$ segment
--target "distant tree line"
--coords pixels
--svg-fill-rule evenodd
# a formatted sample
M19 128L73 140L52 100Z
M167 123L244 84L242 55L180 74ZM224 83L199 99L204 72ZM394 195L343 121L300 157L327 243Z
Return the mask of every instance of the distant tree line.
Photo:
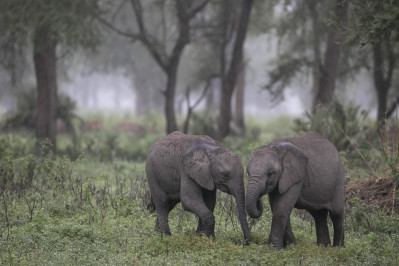
M268 81L264 87L276 98L281 98L285 89L299 77L309 75L312 81L310 92L312 110L319 105L327 106L333 101L337 84L343 84L364 69L373 77L378 107L377 119L381 125L393 112L399 99L399 82L396 78L398 53L399 1L295 0L288 1L278 0L200 0L196 1L176 0L105 0L36 0L1 0L0 5L0 62L2 69L9 74L10 88L17 89L24 73L23 69L31 63L35 75L37 92L36 135L38 140L49 138L56 150L55 114L57 103L57 68L60 58L66 55L86 53L94 65L106 67L124 67L132 77L137 98L136 103L137 113L141 114L163 102L167 133L177 130L188 131L191 115L200 100L206 99L208 107L217 94L217 110L218 116L216 138L221 140L230 134L232 121L243 133L245 129L243 109L245 84L246 62L244 51L245 41L248 37L266 33L276 34L279 39L278 55L267 75ZM188 105L188 114L184 125L178 125L176 118L177 94L184 95ZM185 59L195 66L183 92L179 85L179 75L186 70ZM190 98L195 90L200 95L197 101L191 103ZM97 49L98 53L81 52ZM234 93L236 102L232 103Z

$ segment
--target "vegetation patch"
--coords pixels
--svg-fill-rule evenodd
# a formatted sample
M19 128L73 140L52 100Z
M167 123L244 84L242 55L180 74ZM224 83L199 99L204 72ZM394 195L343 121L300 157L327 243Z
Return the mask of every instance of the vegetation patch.
M387 213L399 213L399 206L398 201L399 199L397 191L397 185L393 182L392 178L381 177L383 178L370 178L359 180L352 182L346 186L346 199L352 206L355 202L350 200L353 198L359 199L366 205L371 208L379 209Z

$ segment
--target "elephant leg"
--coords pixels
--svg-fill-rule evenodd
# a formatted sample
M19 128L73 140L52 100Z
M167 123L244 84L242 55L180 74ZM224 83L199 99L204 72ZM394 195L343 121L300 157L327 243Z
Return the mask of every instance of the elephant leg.
M215 221L214 216L212 212L208 207L205 202L203 197L203 193L201 187L190 178L182 178L181 183L181 200L183 208L187 211L189 211L197 215L200 221L200 232L197 233L202 233L209 237L214 237L214 231Z
M273 214L271 228L270 232L269 241L277 250L283 248L284 244L284 237L286 233L287 224L289 224L287 235L287 243L289 238L293 237L292 230L289 222L289 218L292 210L293 209L299 195L301 187L301 183L298 183L289 188L284 194L279 194L278 190L271 192L269 197Z
M216 201L216 189L212 191L204 190L202 192L203 199L205 204L209 210L213 213L215 207ZM201 218L199 218L198 221L198 226L196 232L199 234L204 233L204 227L206 226ZM213 229L210 235L214 235L214 227Z
M288 245L297 243L296 242L295 235L293 234L290 221L290 217L289 217L287 222L285 232L284 231L283 244L285 248Z
M160 187L156 181L157 179L155 175L152 172L148 171L147 174L148 181L151 194L151 199L157 213L157 216L155 228L159 231L167 235L171 235L171 234L168 222L168 214L173 208L176 203L171 202L168 197L165 191L162 189Z
M327 222L327 217L328 211L327 209L323 209L321 210L313 211L309 211L310 213L313 217L315 221L316 228L317 244L321 244L325 246L331 245L331 242L329 234Z
M171 235L171 234L168 222L168 217L169 213L174 207L178 202L178 201L165 200L163 201L156 201L154 200L157 212L156 229L166 234L167 235Z
M330 216L333 223L334 231L334 235L333 246L340 246L344 247L344 226L343 228L344 220L344 216L343 212L336 214L330 212Z

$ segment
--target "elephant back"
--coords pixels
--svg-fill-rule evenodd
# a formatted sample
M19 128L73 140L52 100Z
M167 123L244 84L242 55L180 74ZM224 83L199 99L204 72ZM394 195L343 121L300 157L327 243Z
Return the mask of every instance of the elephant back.
M188 153L199 145L213 145L218 144L216 141L209 137L205 136L191 135L187 135L177 131L176 131L166 136L162 137L156 142L153 144L147 157L146 166L147 176L150 171L153 176L157 178L156 182L162 187L165 187L171 185L171 187L179 187L181 172L181 162L183 155Z
M307 201L312 202L310 201L324 202L327 204L333 200L335 188L343 183L344 177L343 165L340 159L338 151L330 141L316 133L308 133L301 137L291 139L292 143L301 149L308 159L307 169L308 175L308 179L304 181L303 194ZM317 191L323 191L326 193L317 193Z

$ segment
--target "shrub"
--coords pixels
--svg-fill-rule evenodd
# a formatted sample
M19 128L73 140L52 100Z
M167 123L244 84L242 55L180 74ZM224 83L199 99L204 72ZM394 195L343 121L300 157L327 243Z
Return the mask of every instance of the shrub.
M321 105L317 106L315 112L313 113L306 112L306 117L294 120L294 131L301 134L311 131L317 132L321 135L327 138L336 146L338 150L346 153L347 159L362 165L367 161L375 159L375 153L369 152L378 148L378 137L376 129L368 120L368 113L364 111L360 111L360 107L352 104L345 108L338 101L334 101L328 108Z

